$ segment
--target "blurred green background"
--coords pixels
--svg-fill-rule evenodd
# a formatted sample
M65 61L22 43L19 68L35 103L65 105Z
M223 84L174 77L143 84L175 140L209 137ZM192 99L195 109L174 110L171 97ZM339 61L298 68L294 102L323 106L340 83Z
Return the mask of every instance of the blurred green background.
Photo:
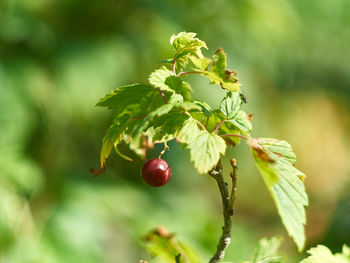
M47 263L62 262L118 262L129 263L148 258L142 246L141 237L154 227L162 225L195 248L206 262L214 252L222 224L221 203L215 183L209 176L198 176L189 160L189 154L173 142L165 157L172 167L173 173L172 181L162 188L152 189L141 182L139 171L142 161L128 162L113 153L105 173L95 179L89 174L88 168L97 166L101 141L112 117L112 112L94 107L95 103L107 92L119 86L136 82L147 83L148 74L160 65L161 60L172 57L173 52L169 43L170 36L181 31L197 32L200 39L208 42L208 57L222 46L228 54L228 67L237 70L249 101L244 110L253 114L254 136L283 138L293 145L299 159L297 166L308 175L306 185L310 198L308 210L307 248L318 243L326 244L334 251L339 251L343 243L350 244L350 64L350 1L346 0L218 0L214 1L98 0L0 0L0 262L43 262ZM243 144L227 152L226 160L236 157L240 168L232 243L227 252L226 260L237 261L249 259L257 240L264 236L286 235L283 251L293 263L298 257L295 246L287 236L263 182L252 162L247 148ZM213 107L218 106L223 92L196 76L186 77L195 89L194 98L207 101ZM156 157L161 149L156 147L147 157ZM124 152L129 153L127 147L120 147Z

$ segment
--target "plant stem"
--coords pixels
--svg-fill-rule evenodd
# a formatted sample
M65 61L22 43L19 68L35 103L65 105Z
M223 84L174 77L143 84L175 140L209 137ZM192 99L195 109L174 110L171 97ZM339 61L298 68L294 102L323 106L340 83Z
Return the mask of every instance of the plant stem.
M213 133L217 133L220 128L222 125L224 123L229 120L225 119L223 120L217 125L213 131Z
M218 243L216 252L212 258L210 259L209 263L217 263L221 261L224 257L226 248L229 246L231 239L232 217L234 213L233 206L236 196L236 191L237 171L236 160L232 158L231 163L233 170L230 175L232 180L232 185L231 194L229 194L228 185L224 180L223 175L222 166L220 160L215 168L209 171L209 175L213 177L216 180L221 194L223 206L224 225L222 228L222 234L220 238Z
M178 74L178 78L179 77L190 74L203 74L203 72L201 71L189 71L187 72L181 72Z
M162 92L160 88L157 88L157 89L162 97L163 97L163 101L164 99L165 104L168 104L168 102L166 98L164 93Z

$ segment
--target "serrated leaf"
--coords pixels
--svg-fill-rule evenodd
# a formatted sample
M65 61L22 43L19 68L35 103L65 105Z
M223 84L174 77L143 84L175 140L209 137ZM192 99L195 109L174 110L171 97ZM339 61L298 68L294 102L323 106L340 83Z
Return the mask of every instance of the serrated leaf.
M117 116L113 121L113 122L108 129L104 137L102 142L102 146L100 156L100 161L101 167L104 167L107 159L109 157L115 143L119 143L127 125L127 123L129 119L129 115L125 115Z
M181 103L166 104L158 108L154 111L147 115L138 125L132 133L132 137L136 137L145 132L152 127L154 129L154 133L151 135L155 141L159 142L174 139L184 123L189 116L183 114L183 112L190 111L201 111L201 107L191 102L179 102ZM174 118L174 120L171 119Z
M279 151L280 156L268 150L273 146L277 146L285 144L273 139L258 138L260 139L251 139L248 144L251 146L255 162L268 188L277 207L281 219L289 234L294 240L298 247L299 251L302 250L305 241L304 226L306 219L304 207L308 205L308 199L303 182L305 175L293 166L291 162L286 161L285 157L289 155L289 151ZM275 145L271 145L272 140L276 142ZM268 146L266 146L266 142L268 142ZM284 152L288 155L284 156Z
M193 50L196 52L200 52L201 47L202 48L206 48L207 50L207 46L205 42L195 37L198 34L191 32L180 32L180 33L176 35L172 35L170 39L170 43L175 50L179 52L186 50Z
M242 100L239 92L233 92L229 91L226 96L222 101L220 105L220 111L229 119L231 119L235 117L240 109L240 108L242 104Z
M291 164L295 164L296 162L296 157L295 153L294 153L291 145L287 142L283 140L279 140L271 138L264 138L264 140L260 141L259 144L273 159L276 159L281 158L291 163Z
M195 33L189 32L182 32L180 33L172 36L170 40L170 42L176 53L175 57L176 67L178 70L182 70L187 64L190 57L193 56L200 58L204 58L201 52L201 48L205 48L207 49L206 43L203 41L195 37L196 35Z
M252 262L253 263L280 263L282 262L282 258L278 251L281 245L281 243L283 239L280 237L273 237L269 239L265 238L264 238L260 240L258 246L256 247Z
M207 116L211 116L212 115L211 113L212 109L211 109L210 105L207 104L207 103L199 101L193 101L193 103L199 105L202 109L203 113Z
M198 135L200 131L196 122L191 116L184 124L184 125L178 134L176 138L179 142L187 144L193 143L192 142Z
M124 113L129 113L130 117L137 117L141 114L145 114L150 111L164 104L164 101L158 90L151 86L138 84L124 86L114 90L101 99L95 106L107 107L116 111L117 115ZM165 93L166 97L169 98L169 94Z
M248 135L249 135L252 129L252 125L248 115L242 110L239 110L236 114L234 118L234 119L229 120L228 122L230 122L236 127L240 130L241 130L243 134Z
M191 159L194 163L194 165L198 172L202 174L206 173L212 169L218 162L220 158L220 154L224 154L226 149L226 144L224 140L219 136L215 134L212 134L206 131L200 131L196 137L194 138L192 142L188 147L191 153Z
M213 55L212 64L212 65L208 71L200 71L202 75L206 76L210 81L211 84L217 84L221 86L222 88L230 91L235 92L240 90L240 85L238 82L237 74L235 71L227 70L226 67L226 53L222 50L224 49L220 49L216 51L217 52Z
M186 120L190 117L186 115L180 110L175 108L175 109L169 112L168 114L160 116L152 121L149 126L150 126L154 129L152 138L155 143L164 142L171 140L177 137L178 134L184 125Z
M170 92L175 93L180 93L185 99L190 100L191 98L192 91L191 87L189 83L185 82L179 77L176 76L169 70L164 66L160 67L162 68L156 70L150 74L149 79L150 84L151 84L155 87L160 88L161 90Z
M307 251L310 255L309 257L301 261L300 263L350 263L350 256L347 251L349 250L349 247L348 247L344 245L342 253L337 253L333 255L331 251L325 246L321 245L318 245L318 246Z
M212 61L212 60L206 57L203 57L191 56L189 57L192 62L197 68L202 70L205 71L209 69L207 68L211 65Z

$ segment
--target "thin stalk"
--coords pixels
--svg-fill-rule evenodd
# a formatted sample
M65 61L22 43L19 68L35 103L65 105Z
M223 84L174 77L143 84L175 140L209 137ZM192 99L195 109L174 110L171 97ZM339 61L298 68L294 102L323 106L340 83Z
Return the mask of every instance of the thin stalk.
M215 168L209 171L209 175L214 178L217 182L220 192L222 200L223 208L224 225L222 228L222 234L219 240L217 247L216 252L212 258L210 259L209 263L218 263L224 258L225 252L230 243L231 239L232 217L234 213L233 206L235 200L236 194L237 168L235 159L231 159L231 163L233 170L231 173L232 185L231 191L229 194L228 185L224 180L221 162L219 162Z
M223 120L217 125L213 131L213 133L217 133L220 128L222 125L223 124L227 121L229 120L225 119Z
M179 77L190 74L203 74L203 72L201 71L189 71L187 72L181 72L178 74L178 78Z
M157 89L162 97L163 97L163 101L164 99L165 104L168 104L168 102L166 98L164 93L162 92L160 88L157 88Z

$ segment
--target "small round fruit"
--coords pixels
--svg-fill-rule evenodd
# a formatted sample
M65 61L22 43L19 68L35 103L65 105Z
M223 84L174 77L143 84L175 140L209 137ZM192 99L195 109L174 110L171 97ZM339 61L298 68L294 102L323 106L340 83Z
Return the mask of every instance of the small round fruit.
M167 162L166 161L162 159L155 158L153 159L147 160L143 165L141 169L141 174L142 178L146 184L151 185L149 186L157 187L165 185L169 180L171 176L171 169Z

